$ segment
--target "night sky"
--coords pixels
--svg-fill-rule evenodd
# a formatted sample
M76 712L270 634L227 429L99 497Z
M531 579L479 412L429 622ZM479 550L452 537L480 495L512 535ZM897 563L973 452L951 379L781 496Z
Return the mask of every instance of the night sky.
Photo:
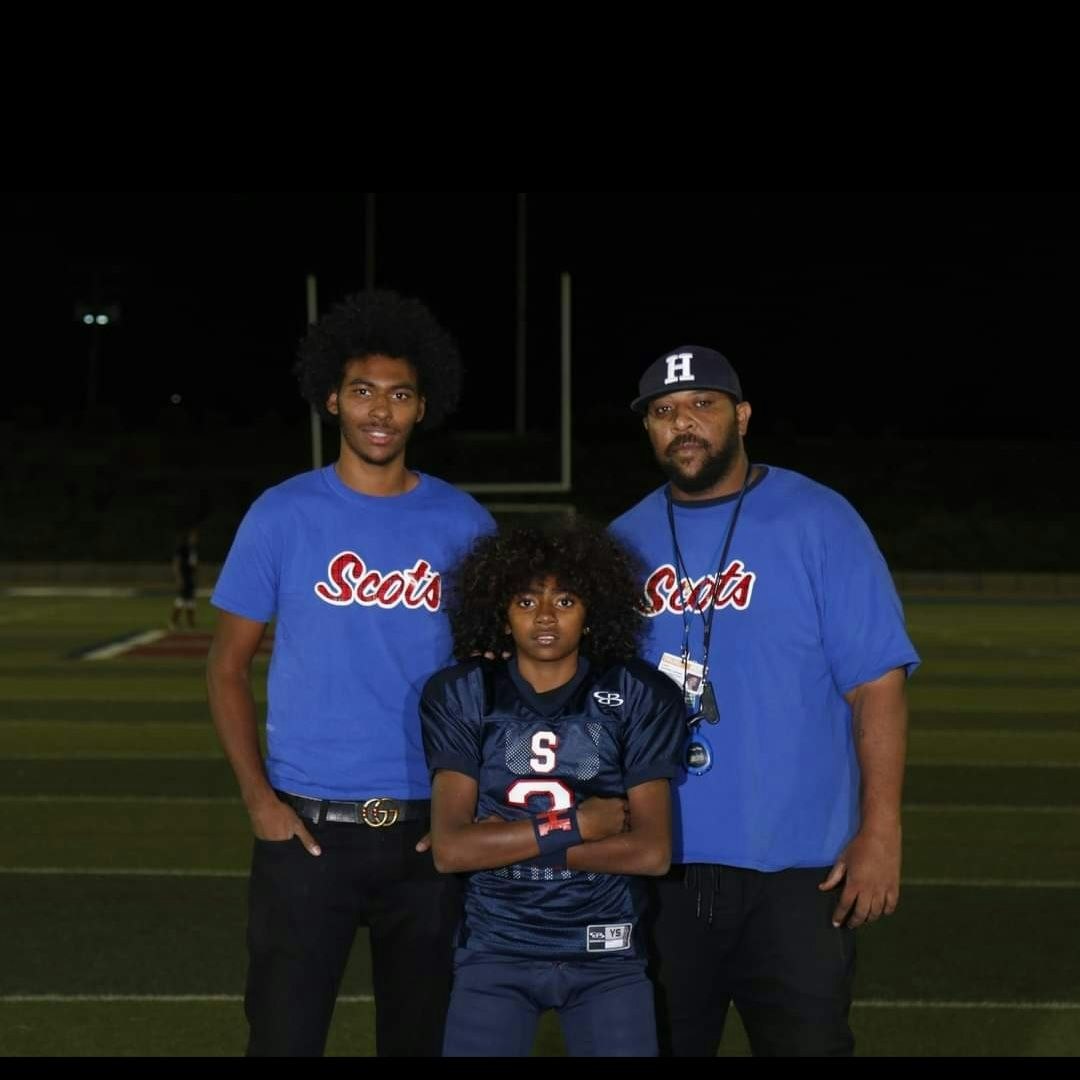
M757 429L774 435L1074 439L1072 400L1064 386L1075 363L1079 229L1076 197L1068 193L879 193L528 192L528 312L529 428L539 431L556 427L559 272L573 274L575 428L581 438L633 426L627 407L645 365L680 344L706 344L723 350L740 373ZM364 284L365 200L363 192L53 192L5 194L5 393L0 419L46 425L78 422L85 411L90 332L74 316L79 301L120 305L121 322L101 332L99 404L133 426L154 425L174 394L212 432L215 424L241 424L272 411L302 422L305 413L289 369L306 320L305 274L317 274L321 309ZM458 338L467 366L466 402L452 424L463 430L512 428L515 321L515 192L376 193L375 284L422 297Z

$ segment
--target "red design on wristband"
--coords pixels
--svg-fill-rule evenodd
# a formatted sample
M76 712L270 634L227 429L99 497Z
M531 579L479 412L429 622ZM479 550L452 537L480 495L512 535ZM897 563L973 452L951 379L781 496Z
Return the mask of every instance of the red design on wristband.
M552 810L540 815L537 825L537 831L540 837L545 837L555 830L572 832L573 824L569 816L558 811Z

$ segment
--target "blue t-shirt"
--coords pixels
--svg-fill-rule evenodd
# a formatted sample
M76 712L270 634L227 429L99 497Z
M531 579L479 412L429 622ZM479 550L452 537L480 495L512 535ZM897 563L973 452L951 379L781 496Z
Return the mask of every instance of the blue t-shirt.
M442 574L484 533L494 530L494 519L474 498L425 473L412 491L393 497L366 496L345 486L332 465L293 478L262 493L243 518L211 598L214 606L260 623L277 618L268 680L267 771L273 787L312 797L348 799L386 796L404 799L428 798L431 790L416 710L425 679L453 660L450 628L442 606Z
M689 583L677 569L667 511L667 485L656 490L612 523L611 530L644 558L648 576L644 592L649 625L645 657L657 665L665 652L680 657L684 631L682 597L690 597L690 654L693 661L703 661L703 614L715 604L708 672L720 712L718 724L700 723L688 741L684 770L675 787L674 862L727 864L766 871L830 865L859 828L859 770L852 734L852 716L842 694L899 666L911 673L920 661L906 632L901 606L888 568L867 526L843 496L797 473L771 466L747 490L715 598L711 587L738 495L699 503L674 503L675 528Z
M431 770L446 768L471 777L478 783L478 816L518 820L553 810L566 809L593 795L615 796L650 780L673 777L678 769L685 726L682 698L672 682L636 658L627 665L594 672L583 659L574 680L552 692L538 695L517 671L515 662L474 660L438 673L426 685L421 702L424 741ZM552 959L583 959L595 956L642 956L642 940L637 928L644 898L640 877L554 869L527 862L473 873L467 879L464 920L457 943L475 951Z

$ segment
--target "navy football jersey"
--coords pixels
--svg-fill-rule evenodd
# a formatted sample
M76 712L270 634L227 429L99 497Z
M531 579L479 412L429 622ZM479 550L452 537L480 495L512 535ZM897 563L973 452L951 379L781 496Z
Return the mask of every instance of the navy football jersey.
M439 672L425 685L420 707L424 743L430 770L450 769L478 781L478 819L495 816L512 821L575 805L593 795L620 796L638 784L676 775L685 738L685 708L679 690L669 678L638 659L597 672L582 658L575 678L560 688L540 695L522 678L513 660L495 662L477 659ZM644 898L641 878L543 867L526 862L470 874L466 887L464 920L457 943L473 950L544 958L579 959L592 955L645 955L637 925Z

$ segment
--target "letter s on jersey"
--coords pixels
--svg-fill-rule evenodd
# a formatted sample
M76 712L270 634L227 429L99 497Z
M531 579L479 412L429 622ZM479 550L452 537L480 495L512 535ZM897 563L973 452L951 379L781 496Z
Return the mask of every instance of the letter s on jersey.
M555 752L559 743L557 735L553 732L543 731L534 734L531 741L531 750L533 755L530 759L530 766L533 771L539 773L549 773L555 768L556 762Z

